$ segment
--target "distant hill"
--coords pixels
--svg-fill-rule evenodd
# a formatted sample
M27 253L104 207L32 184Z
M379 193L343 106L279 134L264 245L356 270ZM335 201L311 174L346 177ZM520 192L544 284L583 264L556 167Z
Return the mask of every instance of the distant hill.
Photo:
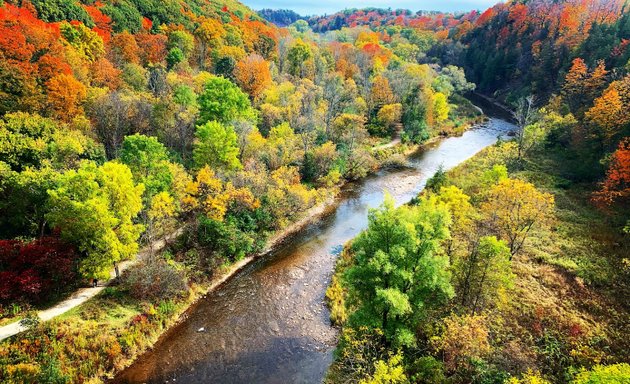
M446 13L435 11L420 11L414 12L407 9L375 8L371 7L360 9L353 8L343 10L330 15L317 16L313 16L308 19L309 24L315 32L323 32L331 30L338 30L344 27L367 26L371 28L376 28L393 25L402 26L408 26L416 28L435 30L444 27L452 27L460 22L458 21L467 14L460 13ZM467 15L477 15L476 10Z
M285 27L299 20L304 20L308 18L301 15L291 10L285 9L263 9L258 11L259 15L266 20L276 25L281 27Z

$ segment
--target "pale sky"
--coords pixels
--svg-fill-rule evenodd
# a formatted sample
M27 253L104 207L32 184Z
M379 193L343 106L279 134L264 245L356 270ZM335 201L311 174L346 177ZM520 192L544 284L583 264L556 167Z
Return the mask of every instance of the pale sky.
M469 11L475 9L483 11L501 0L348 0L344 1L334 0L240 0L245 4L255 10L259 10L264 8L279 9L290 9L302 15L312 15L331 14L346 8L358 8L373 7L398 9L396 8L409 9L413 11L424 10L451 11Z

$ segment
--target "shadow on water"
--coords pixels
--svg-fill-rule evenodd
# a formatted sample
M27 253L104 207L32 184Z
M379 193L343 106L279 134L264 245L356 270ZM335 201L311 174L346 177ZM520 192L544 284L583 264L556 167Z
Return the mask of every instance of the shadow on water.
M354 237L367 226L367 213L369 208L376 207L382 202L385 191L389 192L399 205L407 202L421 191L427 180L442 164L446 170L455 166L496 141L498 137L513 129L513 125L501 119L493 119L459 137L445 139L411 156L408 169L384 170L360 182L346 185L336 207L320 221L310 225L275 250L246 267L218 289L199 302L189 313L186 319L167 333L151 351L142 356L131 366L116 377L113 383L287 383L320 383L331 361L337 337L336 330L330 326L328 311L324 303L325 290L330 280L336 258L343 244Z

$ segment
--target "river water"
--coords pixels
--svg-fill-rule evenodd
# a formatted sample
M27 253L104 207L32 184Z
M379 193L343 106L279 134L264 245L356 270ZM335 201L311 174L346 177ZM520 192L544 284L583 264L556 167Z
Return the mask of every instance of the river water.
M326 288L330 281L336 257L344 243L366 228L368 208L376 207L382 203L385 191L389 192L399 205L405 203L418 194L440 165L447 169L454 167L496 141L498 137L516 128L505 120L494 118L486 123L466 132L460 137L447 138L420 151L410 157L410 169L384 170L358 183L350 184L344 189L336 207L320 221L310 225L277 249L244 268L226 283L198 303L190 312L188 318L169 332L156 346L119 375L113 382L120 383L316 383L321 382L331 361L336 342L337 332L330 324L324 298Z

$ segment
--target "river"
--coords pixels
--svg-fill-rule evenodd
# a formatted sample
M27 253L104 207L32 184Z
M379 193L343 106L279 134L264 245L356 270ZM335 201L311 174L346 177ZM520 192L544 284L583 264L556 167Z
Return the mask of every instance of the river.
M383 200L384 192L388 190L398 204L403 204L418 194L440 165L447 169L454 167L484 148L496 142L498 136L504 135L516 127L502 119L492 118L488 122L466 132L460 137L447 138L422 149L410 157L410 168L382 171L360 182L346 185L335 208L318 222L310 225L283 245L239 271L234 277L198 303L190 312L187 319L172 329L158 342L153 350L145 354L115 378L114 383L321 383L331 361L336 342L337 332L330 324L324 300L325 291L330 281L336 258L343 244L366 228L368 208L377 207Z

